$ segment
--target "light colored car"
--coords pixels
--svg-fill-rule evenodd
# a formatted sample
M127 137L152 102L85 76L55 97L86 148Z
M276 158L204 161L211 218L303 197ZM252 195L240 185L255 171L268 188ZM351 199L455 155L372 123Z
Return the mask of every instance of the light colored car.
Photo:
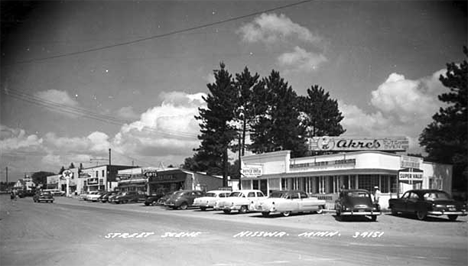
M213 190L207 192L204 197L196 198L194 201L193 206L198 207L202 210L204 211L209 208L214 208L218 201L227 198L231 193L231 191L221 190Z
M227 214L234 210L238 211L240 213L245 213L249 211L255 211L254 206L258 201L266 198L264 194L259 190L240 190L231 193L228 198L219 201L217 208L223 210L223 212Z
M325 200L320 200L314 197L309 197L306 192L298 190L291 190L287 191L276 191L272 192L268 198L258 202L256 205L256 210L262 212L263 217L272 214L280 213L284 216L288 216L292 213L313 212L322 213L324 208L326 204Z
M90 201L97 202L99 198L102 194L98 191L92 191L87 194L86 195L85 199L86 201Z

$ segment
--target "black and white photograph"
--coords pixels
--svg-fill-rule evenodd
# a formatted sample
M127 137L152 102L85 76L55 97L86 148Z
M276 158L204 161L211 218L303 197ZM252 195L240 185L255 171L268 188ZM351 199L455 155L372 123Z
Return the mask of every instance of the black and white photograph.
M467 266L468 260L468 9L466 0L7 0L0 0L0 266L129 266L278 266L382 265Z

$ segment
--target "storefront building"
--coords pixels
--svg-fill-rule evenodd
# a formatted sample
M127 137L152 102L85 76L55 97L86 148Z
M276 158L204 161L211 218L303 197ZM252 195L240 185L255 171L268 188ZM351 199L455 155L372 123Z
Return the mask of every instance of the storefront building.
M322 137L309 140L309 148L310 152L325 151L330 152L331 154L290 159L290 151L281 151L242 157L242 175L241 184L243 189L259 189L268 194L274 190L298 189L333 202L341 189L366 189L372 192L377 185L382 193L379 201L384 208L390 197L396 197L409 189L418 188L436 188L451 192L452 166L425 162L422 158L403 155L397 153L406 151L408 141L404 138L362 138L358 139L338 137Z
M173 191L182 190L197 190L206 191L220 188L222 185L222 177L212 176L201 173L197 173L177 168L164 169L148 167L146 168L138 168L118 171L118 185L119 191L136 191L140 193L144 192L148 195L162 195Z
M137 168L133 166L117 165L101 165L98 166L81 169L79 176L84 181L81 193L92 191L111 191L115 190L118 186L118 182L117 177L118 171L125 169Z

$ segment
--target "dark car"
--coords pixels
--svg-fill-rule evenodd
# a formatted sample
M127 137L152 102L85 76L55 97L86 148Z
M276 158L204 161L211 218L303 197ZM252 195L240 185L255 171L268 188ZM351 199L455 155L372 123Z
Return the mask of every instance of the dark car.
M116 195L119 192L112 191L114 192L107 192L101 196L98 200L103 203L108 202L110 196Z
M176 192L169 197L166 201L164 205L171 208L176 209L180 208L181 209L186 209L191 206L193 205L194 199L200 197L204 196L204 192L197 190L182 190Z
M175 193L178 191L174 191L172 192L166 193L166 194L157 200L157 204L160 205L164 205L167 199Z
M467 207L465 203L454 201L447 192L441 190L427 189L421 190L412 190L406 191L399 199L389 199L389 207L393 215L398 215L398 213L402 213L415 214L419 220L423 220L427 218L427 216L438 216L447 215L449 220L454 221L460 216L467 216Z
M121 192L118 194L113 198L112 199L113 202L118 204L120 203L124 203L135 202L144 201L146 197L146 195L138 193L139 192L133 191L130 191L126 192Z
M379 204L373 202L371 194L368 190L360 189L356 189L352 190L342 190L340 193L338 198L335 203L336 217L342 221L345 217L360 216L369 216L373 222L377 220L377 216L381 214L381 212Z
M37 192L33 197L33 201L36 202L47 202L52 203L54 202L54 198L51 192L47 191L42 191L44 192Z
M158 200L162 198L165 195L163 194L153 194L148 196L147 195L145 202L144 201L145 206L150 206L150 205L154 206L158 204Z

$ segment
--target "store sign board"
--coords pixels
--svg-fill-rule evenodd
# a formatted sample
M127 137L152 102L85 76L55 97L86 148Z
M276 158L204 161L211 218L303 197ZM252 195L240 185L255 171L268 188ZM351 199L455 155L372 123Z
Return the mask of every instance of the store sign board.
M421 169L421 166L423 162L423 159L418 157L405 156L401 156L401 159L400 164L401 168L406 168Z
M325 136L321 137L314 137L308 139L308 146L309 150L314 151L405 151L409 146L409 140L405 137L392 137L370 138L348 137L334 137Z
M402 181L422 181L423 179L423 173L421 172L399 172L399 180Z
M328 169L333 169L346 168L353 167L357 164L355 159L340 159L338 160L322 161L318 161L303 163L296 163L292 162L290 165L290 171L309 170L317 169L321 170Z
M88 184L89 185L94 184L98 184L98 178L89 178L87 182Z
M261 176L263 171L261 167L251 166L244 166L246 167L242 167L241 172L243 177L247 177L249 178Z

